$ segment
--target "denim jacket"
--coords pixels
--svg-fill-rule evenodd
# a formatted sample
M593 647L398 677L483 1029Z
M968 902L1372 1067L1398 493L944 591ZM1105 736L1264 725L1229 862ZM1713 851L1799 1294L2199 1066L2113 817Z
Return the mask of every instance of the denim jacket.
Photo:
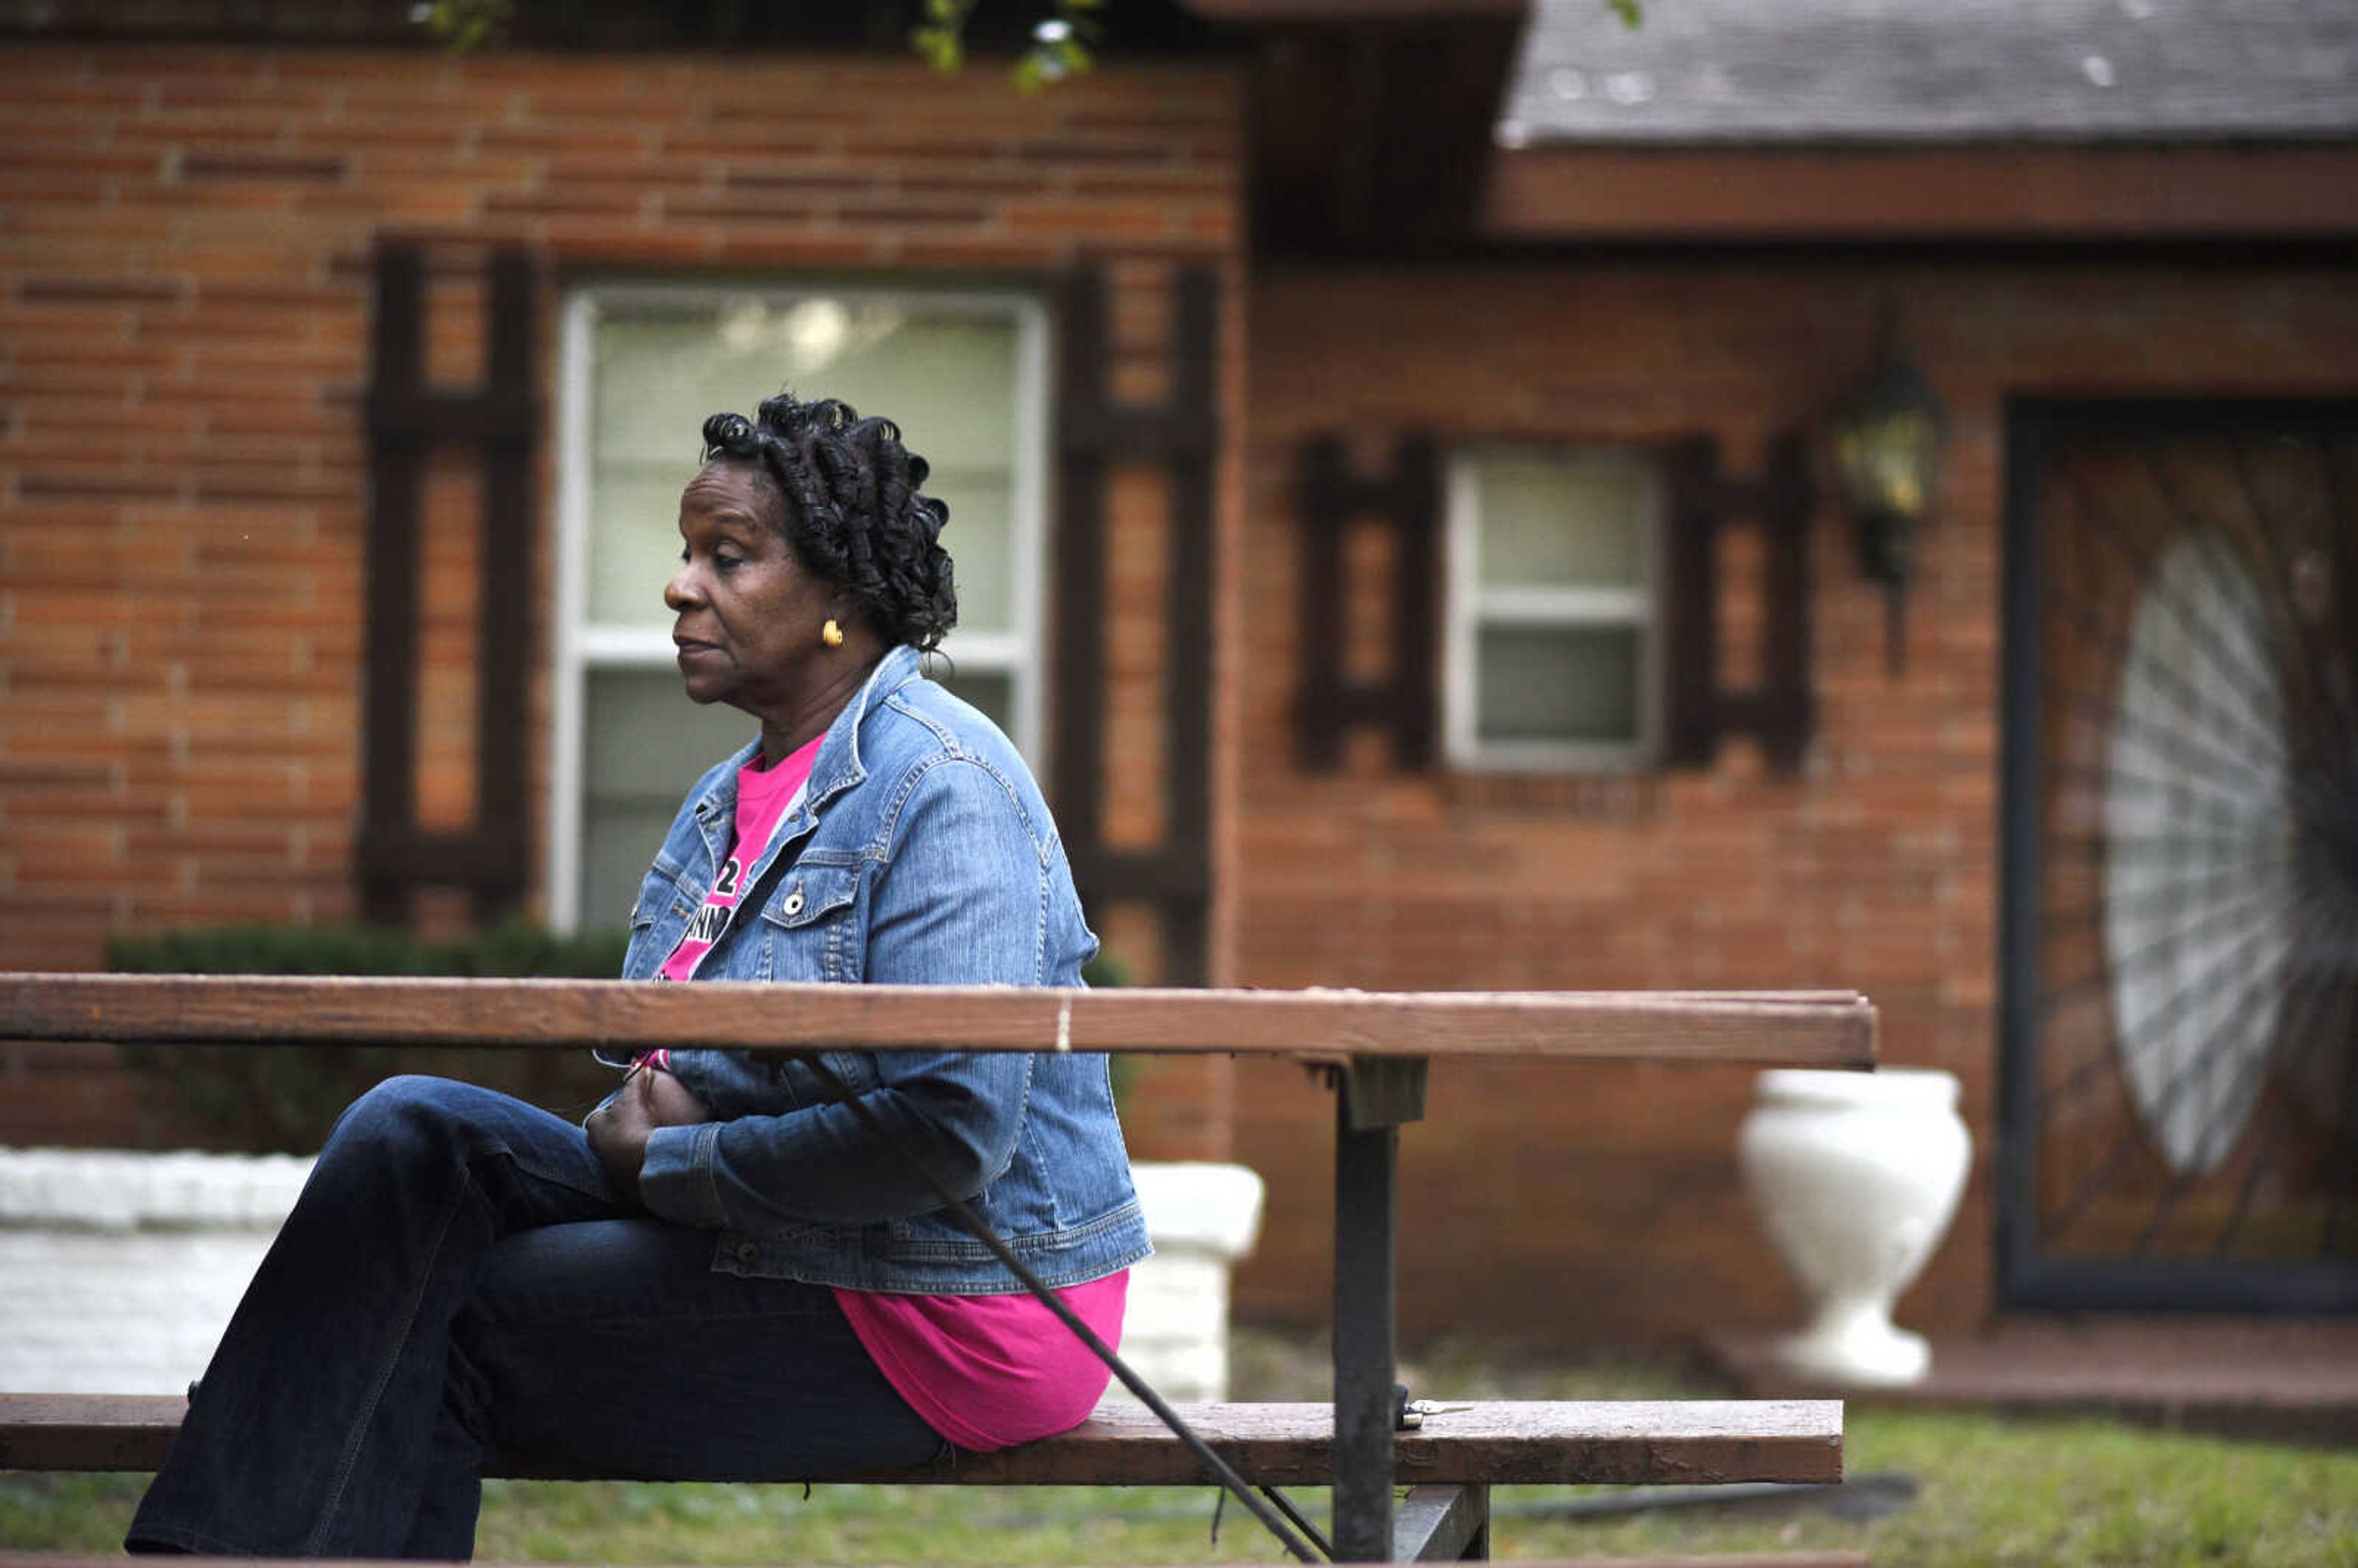
M1098 944L1085 923L1058 834L1025 763L994 725L918 671L919 654L903 646L891 651L826 733L803 796L752 868L731 925L700 963L698 979L1075 986ZM674 1050L671 1067L718 1119L654 1131L640 1174L644 1203L657 1216L720 1231L715 1270L863 1290L946 1294L1000 1293L1022 1288L1001 1262L954 1222L901 1154L877 1141L806 1065L734 1050ZM1050 1285L1076 1284L1122 1269L1149 1253L1102 1054L825 1052L826 1064ZM733 833L737 773L759 741L708 771L691 790L635 903L624 979L654 978L704 899Z

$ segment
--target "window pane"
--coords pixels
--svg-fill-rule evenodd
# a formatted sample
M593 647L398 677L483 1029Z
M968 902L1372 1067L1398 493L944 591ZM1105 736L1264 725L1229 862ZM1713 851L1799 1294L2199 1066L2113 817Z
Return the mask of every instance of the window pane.
M584 851L580 911L584 926L615 925L623 919L687 790L707 768L735 752L759 732L756 721L734 707L696 705L685 696L678 675L665 669L591 670L586 678L584 744Z
M1017 566L1012 520L1012 490L1007 475L983 476L977 470L937 471L925 488L950 504L950 516L941 539L952 558L958 607L959 630L1001 633L1015 630L1013 576Z
M583 924L609 925L622 921L686 793L703 772L754 738L757 723L743 712L722 704L698 706L684 695L678 676L667 670L590 671L585 692ZM1013 680L1008 672L964 664L945 684L1005 730L1011 727Z
M677 494L696 470L702 420L715 411L752 412L762 398L787 386L802 396L843 398L864 414L890 416L938 474L926 487L951 504L954 533L945 537L963 578L977 580L977 627L1002 625L1007 618L1006 561L983 558L1010 554L1016 440L1018 323L1011 314L967 314L925 305L817 297L719 297L704 302L609 300L596 321L593 352L588 621L602 624L668 624L660 592L677 557Z
M668 629L674 618L663 600L664 587L679 566L678 507L681 491L697 468L692 460L615 462L600 465L594 492L591 543L588 555L588 620L599 624L646 624Z
M931 469L924 488L951 507L944 544L955 561L961 616L944 650L962 672L958 690L1012 733L1019 715L1034 719L1038 592L1037 439L1044 424L1040 311L1031 301L989 294L899 296L745 284L718 286L619 284L580 291L568 303L566 386L585 447L567 540L583 590L557 610L579 653L559 676L579 683L585 728L577 776L568 758L559 787L578 792L581 837L555 864L556 916L600 926L622 919L689 783L754 734L753 721L732 709L690 705L668 664L640 664L634 650L657 647L671 621L662 590L677 568L677 498L697 470L702 422L716 411L752 413L782 387L806 398L831 397L894 421Z
M1657 483L1651 466L1635 456L1611 453L1559 454L1496 450L1477 455L1480 512L1477 580L1484 586L1640 586L1646 580L1644 547L1657 511Z
M1476 740L1481 742L1576 742L1634 743L1639 738L1638 690L1640 633L1635 628L1483 628L1478 634Z

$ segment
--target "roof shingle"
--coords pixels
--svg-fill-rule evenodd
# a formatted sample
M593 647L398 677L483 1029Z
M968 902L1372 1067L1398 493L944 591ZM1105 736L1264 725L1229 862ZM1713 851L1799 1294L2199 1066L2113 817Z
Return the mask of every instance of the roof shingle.
M1496 129L1500 145L1779 143L1788 144L2306 140L2358 137L2358 0L1648 0L1641 27L1627 29L1600 0L1535 0Z

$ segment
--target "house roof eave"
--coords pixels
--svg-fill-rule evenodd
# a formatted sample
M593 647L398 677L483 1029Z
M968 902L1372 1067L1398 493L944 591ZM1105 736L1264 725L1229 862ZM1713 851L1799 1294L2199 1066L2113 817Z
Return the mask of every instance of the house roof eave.
M1315 24L1325 25L1384 22L1520 19L1528 10L1528 0L1178 0L1184 7L1208 21L1234 27Z
M1685 242L2319 239L2358 235L2358 140L2190 144L1979 144L1844 146L1553 145L1498 150L1491 160L1478 213L1481 236L1500 243Z

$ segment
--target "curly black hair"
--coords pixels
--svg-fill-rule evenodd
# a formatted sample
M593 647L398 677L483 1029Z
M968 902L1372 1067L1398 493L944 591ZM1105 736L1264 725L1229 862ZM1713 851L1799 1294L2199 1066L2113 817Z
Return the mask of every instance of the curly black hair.
M946 503L919 493L930 465L903 445L899 427L887 417L862 417L848 404L832 398L804 402L786 393L763 400L754 420L734 413L713 414L702 424L703 460L752 461L777 485L784 501L780 530L803 568L853 595L885 642L932 651L956 624L957 603L952 564L938 537L949 516Z

